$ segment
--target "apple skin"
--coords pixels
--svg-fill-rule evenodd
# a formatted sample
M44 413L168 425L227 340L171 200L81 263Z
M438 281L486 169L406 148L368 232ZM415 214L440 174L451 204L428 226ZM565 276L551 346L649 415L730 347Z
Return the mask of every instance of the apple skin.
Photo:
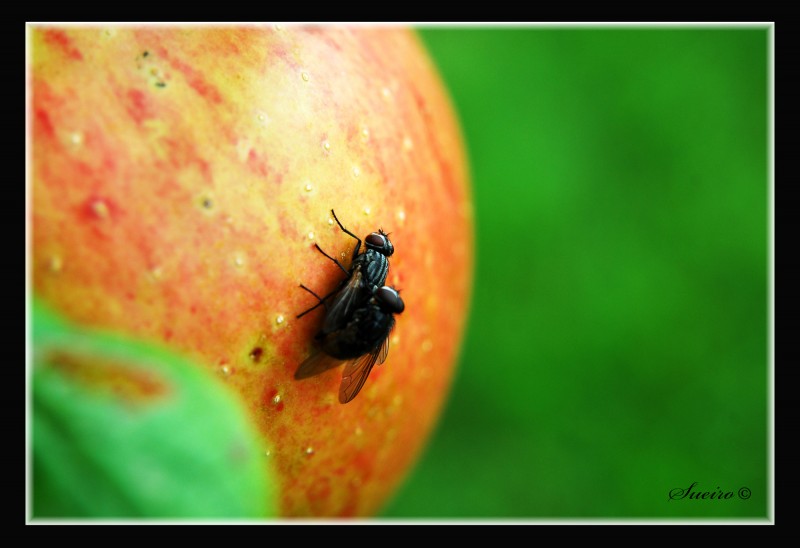
M468 310L474 253L471 197L461 136L448 97L415 33L399 28L265 27L31 27L29 66L32 204L32 272L35 295L75 322L121 332L169 346L214 373L243 399L270 450L263 460L277 475L283 516L369 516L379 511L409 470L431 431L450 386ZM335 288L344 274L314 249L314 242L335 256L349 255L355 242L331 221L331 208L347 228L362 237L380 227L389 232L395 248L387 283L401 289L406 308L397 318L387 362L374 368L359 396L344 406L337 401L341 367L304 381L293 380L294 371L312 351L323 310L295 319L316 301L298 287L301 282L323 295Z

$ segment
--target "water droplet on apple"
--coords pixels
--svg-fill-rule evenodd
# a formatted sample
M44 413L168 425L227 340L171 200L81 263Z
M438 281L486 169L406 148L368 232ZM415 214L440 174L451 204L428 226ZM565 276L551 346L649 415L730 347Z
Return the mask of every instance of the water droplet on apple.
M231 372L231 367L227 364L223 364L220 368L221 373L226 376L229 376Z
M61 271L63 267L63 262L60 256L56 255L51 256L48 264L49 268L52 272L57 273Z
M270 121L269 117L265 112L258 110L256 116L256 118L259 124L263 126L266 126L269 122Z
M309 74L306 72L302 72L301 75L302 80L306 82L310 81L309 80Z
M364 215L368 216L371 214L371 210L370 206L365 206L363 210Z
M103 200L98 199L93 201L91 205L91 209L95 216L100 219L104 219L108 218L109 214L109 209L107 205Z
M361 171L359 167L357 166L353 166L352 171L352 176L355 178L359 177L361 173Z
M241 254L237 254L234 259L234 263L237 267L241 267L245 264L245 260L243 256Z
M405 222L406 216L405 211L403 210L399 210L396 215L397 220L402 224Z
M280 325L284 323L285 319L283 315L279 314L276 318L275 321L277 325Z
M329 218L328 220L328 224L332 226L334 224L334 220L333 218Z
M272 399L273 404L277 405L278 404L281 402L281 396L278 394L276 394Z
M308 233L308 239L313 240L315 237L315 233L313 231Z
M361 132L362 139L365 141L369 140L370 134L370 132L368 128L366 127L364 127Z
M304 451L307 456L311 456L314 454L314 450L311 446L307 446Z
M305 184L304 189L306 192L310 192L313 190L313 186L310 182Z
M328 140L324 141L323 140L322 146L325 151L328 152L331 150L331 145Z

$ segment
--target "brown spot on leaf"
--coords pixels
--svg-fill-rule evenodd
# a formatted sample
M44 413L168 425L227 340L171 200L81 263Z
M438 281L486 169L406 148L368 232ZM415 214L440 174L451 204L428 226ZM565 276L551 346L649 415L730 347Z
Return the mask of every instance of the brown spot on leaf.
M166 380L158 377L152 372L139 370L123 365L122 361L61 351L56 351L47 356L46 363L81 385L86 389L99 395L112 396L118 398L125 403L133 405L149 403L164 398L171 390Z

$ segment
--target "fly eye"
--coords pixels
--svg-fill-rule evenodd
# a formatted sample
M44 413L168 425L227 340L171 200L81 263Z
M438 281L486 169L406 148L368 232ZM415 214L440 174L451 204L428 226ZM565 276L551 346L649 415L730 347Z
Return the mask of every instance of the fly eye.
M404 303L396 290L387 286L383 286L377 290L376 295L377 300L381 302L384 306L394 313L401 313L404 309Z
M369 245L376 248L382 248L386 242L386 238L382 235L378 233L373 232L365 238L365 242Z
M365 243L368 247L377 251L387 256L391 256L394 250L392 245L388 238L384 235L379 233L373 232L365 238Z

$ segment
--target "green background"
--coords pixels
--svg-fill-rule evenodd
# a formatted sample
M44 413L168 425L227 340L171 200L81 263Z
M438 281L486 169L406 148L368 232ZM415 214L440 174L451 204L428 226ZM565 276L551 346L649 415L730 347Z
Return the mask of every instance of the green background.
M412 518L606 518L765 517L768 512L768 153L768 30L764 28L549 28L425 28L420 32L449 89L461 121L470 156L475 204L477 259L472 307L460 367L445 413L420 463L382 516ZM730 500L668 500L669 491L695 482L701 491L734 491ZM743 501L736 492L749 487L752 497Z

